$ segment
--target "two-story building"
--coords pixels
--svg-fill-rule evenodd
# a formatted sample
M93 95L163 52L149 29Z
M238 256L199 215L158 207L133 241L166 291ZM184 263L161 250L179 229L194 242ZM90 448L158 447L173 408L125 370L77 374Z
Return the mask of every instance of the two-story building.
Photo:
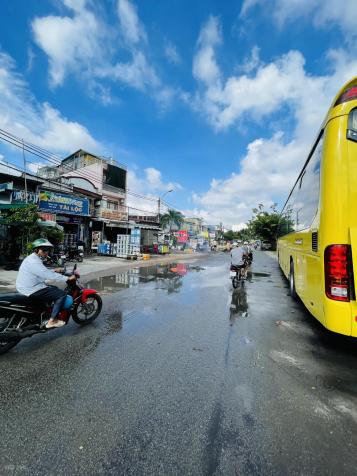
M128 218L126 204L126 181L127 169L112 159L108 159L89 153L81 148L64 159L58 167L44 167L39 170L39 176L53 179L60 177L66 180L73 188L76 193L85 196L89 201L88 221L83 217L77 217L76 221L80 220L82 225L88 225L88 239L94 249L97 243L107 240L115 243L117 234L124 233L127 225ZM58 222L70 224L73 218L64 212L57 217Z

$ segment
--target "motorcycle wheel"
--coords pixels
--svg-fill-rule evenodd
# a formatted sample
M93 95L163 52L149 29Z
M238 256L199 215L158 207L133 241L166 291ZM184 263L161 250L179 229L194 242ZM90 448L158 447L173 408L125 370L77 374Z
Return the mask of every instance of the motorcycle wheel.
M0 354L4 354L19 343L21 339L19 338L10 338L5 336L0 333ZM4 321L5 322L0 322L0 331L6 328L7 323L5 319L0 319L0 321Z
M83 257L82 256L78 256L77 261L79 262L83 262Z
M237 276L234 276L232 279L232 284L234 289L237 289L238 288L239 280Z
M88 297L85 303L78 303L75 307L72 312L72 318L77 324L84 325L88 324L96 319L100 313L102 308L102 300L100 296L95 294L88 296Z
M4 354L19 343L21 339L19 337L18 339L12 338L10 341L8 338L0 336L0 354Z

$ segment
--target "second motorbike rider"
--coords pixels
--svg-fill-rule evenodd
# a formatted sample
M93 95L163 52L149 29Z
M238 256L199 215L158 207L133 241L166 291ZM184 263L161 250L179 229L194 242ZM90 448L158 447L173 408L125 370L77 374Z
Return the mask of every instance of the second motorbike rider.
M61 269L50 270L44 266L43 261L48 256L49 250L54 247L48 240L41 238L33 241L33 253L24 259L20 267L16 282L16 288L18 292L35 300L43 303L54 302L50 318L46 324L46 328L56 328L65 325L65 322L57 319L57 317L62 308L66 298L66 293L55 286L50 286L45 284L46 280L65 282L68 280L75 280L76 276L74 275L67 277L60 274Z

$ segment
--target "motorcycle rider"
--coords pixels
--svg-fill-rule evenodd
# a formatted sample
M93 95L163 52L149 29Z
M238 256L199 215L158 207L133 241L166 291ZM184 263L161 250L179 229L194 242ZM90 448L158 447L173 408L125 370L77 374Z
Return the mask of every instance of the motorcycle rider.
M43 262L47 257L50 250L54 247L47 239L39 238L32 243L33 253L24 259L20 267L16 282L16 288L19 293L41 302L54 302L52 309L50 318L46 324L46 329L64 326L65 322L56 318L62 308L66 298L66 293L55 286L46 285L44 281L49 280L64 282L77 279L75 275L68 277L58 274L62 271L60 267L53 271L45 267Z
M231 251L231 264L234 266L243 270L243 274L246 267L245 260L246 256L246 252L245 248L241 245L237 243L233 245L233 249Z
M252 263L253 259L253 251L251 246L246 240L244 243L244 249L245 247L247 257L250 264Z

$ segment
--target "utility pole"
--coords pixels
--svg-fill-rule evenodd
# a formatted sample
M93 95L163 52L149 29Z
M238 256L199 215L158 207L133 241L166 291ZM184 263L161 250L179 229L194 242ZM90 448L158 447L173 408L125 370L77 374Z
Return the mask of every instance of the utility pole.
M167 191L160 197L159 195L158 200L158 218L159 224L160 226L160 221L161 205L161 200L165 195L174 191L174 189L171 189Z
M24 149L24 142L22 138L22 150L23 154L24 170L24 176L25 194L25 202L27 205L28 201L27 186L26 168L26 161Z
M158 201L158 221L160 227L160 210L161 200L159 196Z

